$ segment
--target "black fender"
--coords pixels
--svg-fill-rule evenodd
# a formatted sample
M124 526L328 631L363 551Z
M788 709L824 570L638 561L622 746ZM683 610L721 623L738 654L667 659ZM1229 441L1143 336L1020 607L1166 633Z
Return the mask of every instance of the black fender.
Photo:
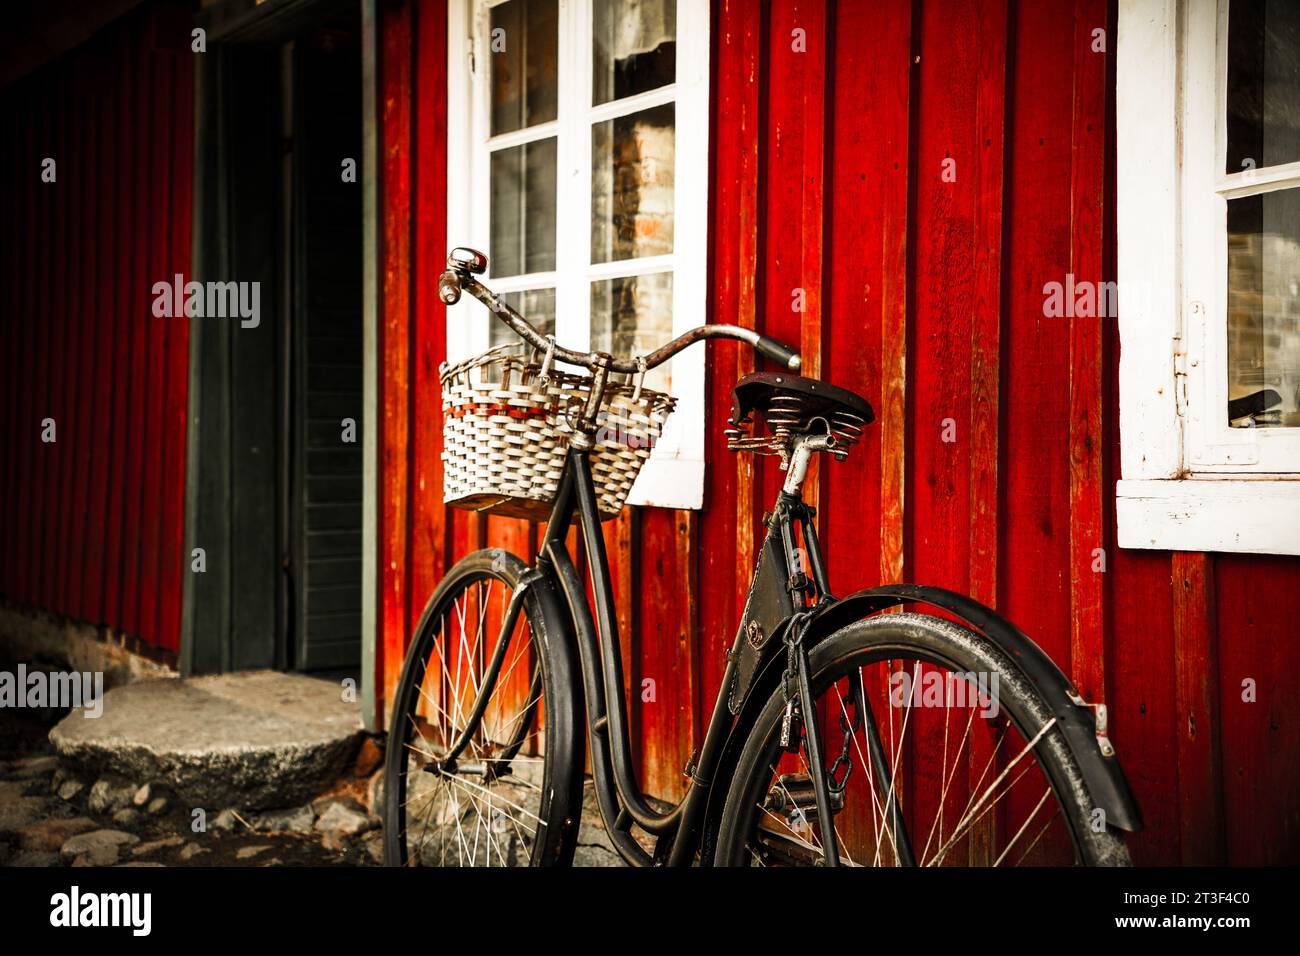
M897 584L862 590L840 599L828 600L816 608L807 621L804 640L811 647L849 623L899 605L922 604L943 610L999 646L1041 695L1061 728L1067 745L1075 759L1096 805L1104 811L1107 823L1125 831L1138 832L1144 828L1141 813L1112 746L1107 755L1100 744L1095 713L1054 661L1029 637L995 611L965 595L938 587ZM776 687L784 670L783 639L768 640L760 673L745 699L724 750L718 778L733 767L756 716ZM712 835L726 796L725 792L711 796L705 833ZM772 637L782 638L789 623L787 619Z

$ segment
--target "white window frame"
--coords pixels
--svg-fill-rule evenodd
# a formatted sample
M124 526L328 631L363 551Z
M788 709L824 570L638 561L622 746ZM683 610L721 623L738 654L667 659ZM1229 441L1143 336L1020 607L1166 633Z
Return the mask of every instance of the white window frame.
M676 83L592 107L591 0L558 0L559 88L557 120L494 138L502 146L557 135L557 270L495 279L486 280L498 294L549 285L556 289L556 340L574 350L590 349L590 282L598 279L672 270L672 335L707 322L707 269L708 255L710 4L696 0L677 0ZM675 103L674 238L671 255L590 264L591 124L669 102ZM447 145L448 153L448 239L450 244L485 249L491 260L489 210L490 74L487 70L490 8L506 0L449 0ZM630 493L628 504L693 509L702 508L704 475L704 348L694 346L672 359L672 392L678 403ZM451 362L488 349L490 317L486 309L448 313L447 354Z
M1300 554L1300 429L1228 428L1223 415L1227 394L1226 331L1226 200L1300 184L1300 163L1224 175L1227 0L1120 0L1117 44L1117 201L1120 357L1121 480L1117 483L1118 543L1129 548Z

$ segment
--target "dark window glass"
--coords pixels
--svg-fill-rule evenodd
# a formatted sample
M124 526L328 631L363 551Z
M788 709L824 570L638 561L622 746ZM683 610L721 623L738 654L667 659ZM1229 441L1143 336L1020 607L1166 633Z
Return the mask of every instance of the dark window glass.
M1229 11L1226 117L1227 141L1226 172L1232 174L1245 169L1279 165L1300 160L1300 0L1232 0Z
M554 270L556 260L556 139L548 138L518 146L494 151L491 157L491 206L490 210L491 252L491 273L495 277Z
M1228 262L1227 342L1229 422L1236 427L1300 427L1300 189L1287 189L1228 201Z
M491 9L488 51L491 73L491 135L497 135L556 120L557 115L558 89L558 33L557 0L512 0Z
M671 84L675 81L675 0L595 0L593 12L593 106Z

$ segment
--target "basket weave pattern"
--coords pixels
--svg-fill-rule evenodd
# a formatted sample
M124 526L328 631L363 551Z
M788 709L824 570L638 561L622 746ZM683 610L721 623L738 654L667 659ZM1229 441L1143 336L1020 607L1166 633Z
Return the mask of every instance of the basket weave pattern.
M589 395L592 377L551 368L543 378L541 365L509 353L502 347L452 365L444 362L440 369L443 399L444 500L448 505L516 517L545 519L562 473L567 443ZM605 387L601 417L590 457L598 507L603 520L618 515L676 400L655 390L609 381Z

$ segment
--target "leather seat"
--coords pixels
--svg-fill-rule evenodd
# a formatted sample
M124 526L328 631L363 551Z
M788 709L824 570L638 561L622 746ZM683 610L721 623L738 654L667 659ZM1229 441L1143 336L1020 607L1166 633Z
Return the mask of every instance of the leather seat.
M747 438L753 413L760 414L771 438L780 441L791 435L830 431L849 445L856 443L863 427L874 421L874 412L866 400L849 390L821 381L783 372L763 372L746 375L735 385L733 407L728 434L735 450L767 450L754 447L752 438L740 445L736 440Z
M773 399L780 395L796 398L809 417L834 415L839 410L861 419L864 425L874 421L874 412L866 400L849 390L820 381L793 374L764 372L746 375L735 385L732 422L736 423L747 419L751 411L757 411L766 418Z

